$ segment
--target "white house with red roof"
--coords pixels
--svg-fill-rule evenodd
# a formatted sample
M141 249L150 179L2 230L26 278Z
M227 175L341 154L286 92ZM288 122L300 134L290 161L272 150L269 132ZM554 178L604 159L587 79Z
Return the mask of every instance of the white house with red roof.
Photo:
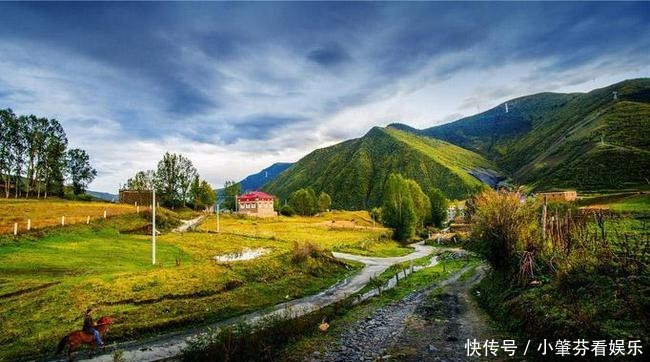
M262 217L267 217L278 216L274 209L274 196L265 193L260 191L253 191L255 192L250 192L237 197L238 211L239 213L251 216Z

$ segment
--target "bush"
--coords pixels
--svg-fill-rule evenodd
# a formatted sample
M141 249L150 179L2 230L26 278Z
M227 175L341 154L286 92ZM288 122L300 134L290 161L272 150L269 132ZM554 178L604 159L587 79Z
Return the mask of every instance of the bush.
M294 241L292 249L292 262L298 264L308 259L306 258L318 258L322 254L322 250L318 245L308 242L300 244Z
M286 216L294 216L295 214L295 210L289 205L284 205L280 210L280 214Z
M472 218L475 223L472 229L473 248L485 256L488 261L497 269L504 269L516 262L516 253L522 251L528 251L534 254L541 251L541 243L538 231L538 204L532 200L521 201L521 195L517 192L495 191L489 190L481 193L475 199L476 210Z

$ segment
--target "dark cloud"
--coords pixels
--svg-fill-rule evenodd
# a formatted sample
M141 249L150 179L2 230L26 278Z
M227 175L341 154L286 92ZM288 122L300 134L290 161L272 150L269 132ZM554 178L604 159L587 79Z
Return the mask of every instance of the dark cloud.
M326 67L330 67L339 65L351 59L351 57L348 52L343 49L338 43L330 43L310 51L307 55L308 59L322 66Z

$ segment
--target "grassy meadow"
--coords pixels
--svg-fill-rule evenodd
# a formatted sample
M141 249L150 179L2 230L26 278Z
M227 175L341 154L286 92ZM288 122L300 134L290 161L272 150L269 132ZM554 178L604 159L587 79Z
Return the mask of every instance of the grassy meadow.
M335 262L326 251L310 254L305 259L295 260L296 243L312 242L317 249L336 250L374 255L402 255L411 251L387 239L387 230L374 226L366 212L340 212L309 218L296 217L261 220L225 216L221 218L222 233L211 232L216 225L216 218L209 218L198 232L162 234L157 239L157 265L151 265L151 236L129 232L145 228L149 221L142 215L132 214L59 228L49 228L15 238L11 235L0 236L0 322L0 361L51 354L62 335L81 327L83 311L91 306L97 309L96 316L111 315L118 319L109 335L108 340L127 339L190 325L199 325L235 316L279 303L283 301L315 293L354 272L360 265ZM254 260L223 264L213 261L214 256L240 252L246 248L266 248L270 252Z
M402 247L396 242L390 240L390 230L374 223L367 211L333 211L310 217L302 217L298 216L288 217L280 216L276 218L256 219L245 218L236 216L220 216L220 232L228 233L257 238L263 238L285 242L312 242L332 251L344 252L361 255L369 255L386 257L391 256L401 256L411 253L412 249ZM217 232L217 216L211 216L198 227L198 231L211 232Z
M51 198L47 200L27 199L0 198L0 234L13 233L14 223L18 223L19 233L25 232L27 228L28 219L31 219L31 229L39 229L61 225L61 217L65 215L65 224L85 223L88 216L93 220L103 218L104 209L107 213L107 217L132 213L136 213L136 206L130 205L101 202L69 201L55 198Z

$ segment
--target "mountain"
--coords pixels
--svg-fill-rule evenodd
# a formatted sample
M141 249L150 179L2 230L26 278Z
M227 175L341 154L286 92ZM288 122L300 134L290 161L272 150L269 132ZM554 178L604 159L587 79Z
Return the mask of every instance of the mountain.
M394 125L391 127L416 134L443 140L476 152L493 161L519 183L531 185L534 189L577 188L581 190L596 190L647 187L650 177L647 172L650 168L650 77L625 81L586 93L559 94L555 93L542 93L513 99L485 112L447 124L419 130L403 125Z
M267 183L273 180L281 173L292 165L292 163L276 163L255 174L250 175L240 181L241 188L242 192L245 192L259 190Z
M300 160L266 185L263 189L284 199L288 198L291 193L303 187L312 187L317 193L324 191L331 195L334 208L357 209L366 209L381 204L384 184L389 174L395 172L417 181L425 193L430 193L433 188L439 188L450 198L458 199L466 197L484 185L477 177L492 181L497 175L495 165L478 154L443 141L420 136L391 127L384 128L374 127L363 137L346 141L332 146L314 151Z
M115 202L118 200L118 195L108 193L104 192L93 191L87 190L85 193L94 197L100 199L108 201Z

